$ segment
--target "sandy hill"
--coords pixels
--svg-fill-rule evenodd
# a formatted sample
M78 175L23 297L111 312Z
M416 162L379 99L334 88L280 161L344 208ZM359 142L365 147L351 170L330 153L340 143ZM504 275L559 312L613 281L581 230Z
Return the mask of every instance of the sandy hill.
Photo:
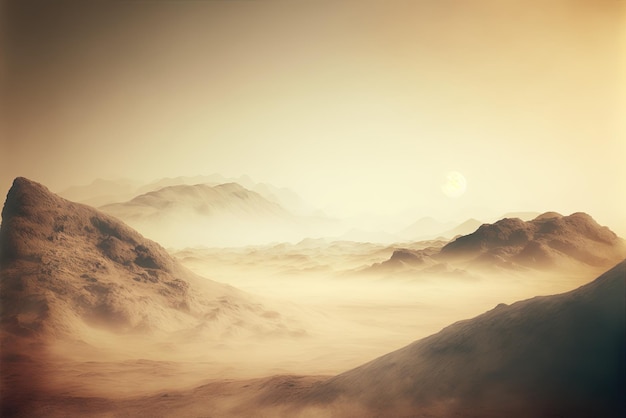
M334 377L281 375L250 380L213 381L190 390L160 393L108 402L98 398L61 397L35 404L35 411L43 411L49 416L60 417L89 413L95 416L195 416L246 417L251 415L267 417L361 417L365 418L402 417L490 417L596 417L619 418L626 414L626 363L624 355L626 348L626 260L595 280L573 291L557 295L537 297L508 305L502 304L475 318L454 323L437 333Z
M626 260L592 282L568 293L553 296L537 297L507 306L503 304L473 319L458 322L431 336L335 377L308 390L298 389L288 394L318 408L330 405L336 416L434 416L485 417L520 416L617 417L626 414L626 367L625 363L626 337L625 295L626 287ZM276 402L276 398L269 395L267 401Z

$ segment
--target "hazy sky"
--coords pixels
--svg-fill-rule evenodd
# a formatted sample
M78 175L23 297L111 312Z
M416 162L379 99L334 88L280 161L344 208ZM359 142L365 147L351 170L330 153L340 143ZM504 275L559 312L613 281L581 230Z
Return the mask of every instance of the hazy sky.
M0 145L0 185L3 195L18 174L37 180L57 191L100 178L128 177L147 181L166 176L220 173L227 176L250 175L253 179L288 187L331 213L348 215L366 211L392 214L412 207L439 217L477 215L483 207L494 213L523 210L587 211L601 222L626 229L626 130L619 116L626 114L624 2L616 1L530 1L524 0L386 1L158 1L41 2L19 0L2 2L2 141ZM461 172L467 180L467 190L461 197L445 197L440 188L449 171Z

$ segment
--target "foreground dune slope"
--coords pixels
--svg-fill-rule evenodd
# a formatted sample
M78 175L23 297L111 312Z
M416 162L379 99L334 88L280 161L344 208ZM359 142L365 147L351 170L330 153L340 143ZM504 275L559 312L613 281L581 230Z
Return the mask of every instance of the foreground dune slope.
M35 405L34 413L45 411L48 417L87 413L92 416L241 417L500 417L622 417L626 411L625 318L626 260L592 282L571 292L552 296L537 297L507 306L501 305L473 319L458 322L433 335L335 377L309 376L279 376L250 380L219 380L185 391L163 392L148 396L109 401L102 398L57 397L39 400Z
M105 398L54 396L37 400L32 411L36 415L45 412L46 416L88 415L92 416L237 417L489 417L622 417L626 411L625 318L626 260L592 282L568 293L534 298L509 305L501 305L473 319L458 322L433 335L335 377L309 376L278 376L249 380L216 380L191 390L161 392L148 396L109 400Z
M310 404L358 404L374 415L385 416L385 412L406 413L430 413L441 416L622 416L626 412L625 319L626 260L592 282L573 291L560 295L537 297L507 306L501 305L473 319L458 322L433 335L324 382L303 397Z

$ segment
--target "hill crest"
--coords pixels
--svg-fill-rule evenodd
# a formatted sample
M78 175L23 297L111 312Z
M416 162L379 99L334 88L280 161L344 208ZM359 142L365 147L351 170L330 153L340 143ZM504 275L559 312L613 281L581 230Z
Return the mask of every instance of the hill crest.
M272 332L289 334L292 329L284 326L282 315L262 316L267 312L261 303L248 295L229 286L199 277L179 264L158 244L145 238L139 233L113 217L88 206L68 201L53 194L44 186L24 178L17 178L9 192L2 213L3 219L0 228L2 322L4 330L18 334L62 335L80 339L88 328L95 327L118 333L137 332L167 332L202 328L208 330L203 337L214 339L226 334L237 333Z

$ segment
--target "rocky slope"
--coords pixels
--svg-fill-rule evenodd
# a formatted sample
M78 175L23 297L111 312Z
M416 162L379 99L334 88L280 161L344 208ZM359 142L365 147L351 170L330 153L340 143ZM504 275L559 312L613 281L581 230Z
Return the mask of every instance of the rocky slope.
M496 264L517 264L526 266L545 267L561 265L573 261L591 266L608 267L626 255L626 246L623 240L608 228L600 225L590 215L580 212L565 216L552 212L547 212L529 221L523 221L517 218L506 218L491 224L483 224L474 233L460 237L443 247L440 254L442 258L453 259L470 260L475 263Z
M159 245L145 238L121 222L88 206L70 202L51 193L43 186L23 178L17 178L8 194L2 214L0 241L2 324L4 331L18 335L38 333L77 337L85 326L103 328L117 332L165 332L211 325L216 336L260 328L279 330L281 324L267 320L263 307L247 295L231 287L195 275L181 266Z
M577 213L567 216L552 212L547 212L529 221L523 221L518 218L504 218L492 224L483 224L470 234L458 237L445 245L424 250L412 250L404 248L397 248L389 260L371 266L362 271L377 274L408 273L434 273L441 271L456 274L468 270L501 269L536 269L540 270L561 269L590 269L597 272L614 264L626 256L626 242L607 227L599 225L592 217L584 213Z

